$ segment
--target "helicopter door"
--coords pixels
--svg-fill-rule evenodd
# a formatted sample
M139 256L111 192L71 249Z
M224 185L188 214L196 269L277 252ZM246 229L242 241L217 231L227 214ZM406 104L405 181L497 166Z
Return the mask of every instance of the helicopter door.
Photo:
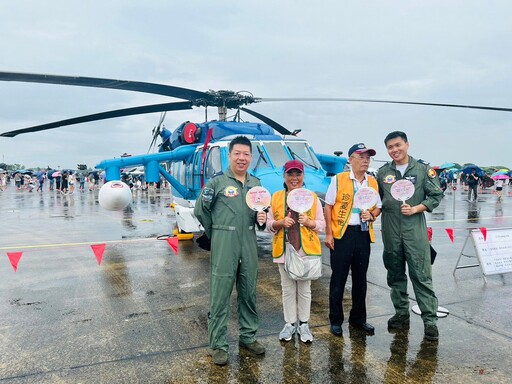
M221 151L219 146L213 146L208 149L207 156L205 162L204 171L205 183L216 174L222 171Z
M204 179L204 183L205 183L218 172L222 171L222 167L221 152L220 147L216 146L208 147L205 158L204 167L202 163L203 153L203 148L198 149L195 153L192 163L192 178L193 190L200 191L203 185L201 185L201 179Z
M197 191L198 195L201 188L201 166L203 149L201 148L197 150L196 149L192 163L192 179L193 179L192 183L194 191Z

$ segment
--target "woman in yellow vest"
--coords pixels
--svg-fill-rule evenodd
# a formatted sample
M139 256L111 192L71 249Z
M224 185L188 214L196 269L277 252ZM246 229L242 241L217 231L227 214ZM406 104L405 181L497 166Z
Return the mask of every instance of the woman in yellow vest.
M308 323L310 315L311 299L311 280L294 280L290 278L284 268L286 247L294 247L301 255L316 256L321 257L321 243L317 233L325 231L325 221L322 206L318 198L314 193L315 200L313 207L307 212L301 215L286 206L286 198L288 191L304 187L304 164L297 160L290 160L284 166L284 189L273 193L271 208L267 217L267 230L274 233L272 254L274 263L278 263L281 280L285 326L279 335L279 340L290 341L295 333L299 334L301 341L306 343L314 341Z

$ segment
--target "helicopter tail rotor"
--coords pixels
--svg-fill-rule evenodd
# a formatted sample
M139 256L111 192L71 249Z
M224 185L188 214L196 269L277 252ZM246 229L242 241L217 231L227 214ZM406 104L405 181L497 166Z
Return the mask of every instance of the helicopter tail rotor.
M164 120L166 115L166 111L165 111L161 113L160 119L158 125L153 128L152 133L152 140L149 147L148 152L149 153L154 146L156 142L157 137L161 134L162 130L161 131L162 124Z

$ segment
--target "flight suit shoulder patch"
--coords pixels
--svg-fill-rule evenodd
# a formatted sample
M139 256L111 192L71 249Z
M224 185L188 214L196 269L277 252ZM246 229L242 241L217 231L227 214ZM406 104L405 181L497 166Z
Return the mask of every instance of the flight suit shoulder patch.
M201 195L201 199L206 203L210 203L213 199L214 193L214 189L213 189L209 187L204 187L202 192Z

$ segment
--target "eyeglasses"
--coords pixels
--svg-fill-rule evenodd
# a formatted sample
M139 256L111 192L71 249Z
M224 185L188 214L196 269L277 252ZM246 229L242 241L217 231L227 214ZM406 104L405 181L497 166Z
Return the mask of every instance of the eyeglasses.
M364 155L353 155L350 157L361 161L371 161L372 159L373 158L367 155L366 156Z

